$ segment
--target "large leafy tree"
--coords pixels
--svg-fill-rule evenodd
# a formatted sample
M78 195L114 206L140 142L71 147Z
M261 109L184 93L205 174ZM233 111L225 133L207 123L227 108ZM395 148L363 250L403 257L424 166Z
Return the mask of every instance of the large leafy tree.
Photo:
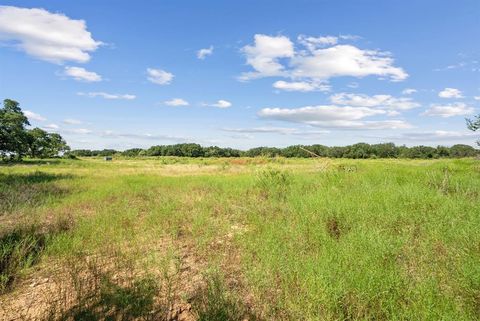
M18 102L10 99L5 99L3 103L3 108L0 108L0 157L3 159L15 159L19 160L25 155L41 158L53 157L66 152L70 150L64 139L58 133L49 133L39 128L35 128L30 130L25 127L30 125L27 117L23 113Z
M3 108L0 108L0 154L3 159L8 158L12 159L14 158L21 159L26 152L27 146L27 132L25 126L30 125L27 118L23 113L18 102L10 99L5 99L3 103Z
M480 129L480 115L477 115L473 120L471 119L467 119L467 126L470 130L475 131L476 131ZM480 140L476 142L480 147Z
M70 149L66 143L60 135L56 133L49 133L39 128L35 128L28 131L28 155L33 158L43 158L54 157L66 152L70 150Z

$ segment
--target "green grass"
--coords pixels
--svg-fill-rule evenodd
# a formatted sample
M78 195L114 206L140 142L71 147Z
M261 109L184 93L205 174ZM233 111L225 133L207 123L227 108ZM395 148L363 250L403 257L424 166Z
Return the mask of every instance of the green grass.
M230 159L144 158L115 160L111 162L93 159L34 162L0 167L0 194L5 201L0 206L0 234L5 235L33 223L37 229L14 242L7 238L1 238L3 249L24 248L33 235L42 235L42 246L24 254L25 260L16 260L17 268L9 270L9 287L21 292L20 280L55 266L72 266L64 262L77 262L79 266L93 256L100 261L116 262L113 273L130 280L128 284L107 282L110 292L95 291L97 302L107 302L107 307L122 306L124 314L141 315L137 307L161 301L164 315L177 302L192 302L192 313L200 320L241 320L248 315L249 319L283 320L480 320L480 163L472 159L450 160L394 160ZM207 272L213 270L219 274L212 278ZM0 266L9 266L8 260L3 259ZM203 280L198 286L191 286L199 278ZM81 305L68 311L83 311ZM157 284L148 283L152 274ZM0 300L13 294L7 291ZM105 311L98 307L89 312Z

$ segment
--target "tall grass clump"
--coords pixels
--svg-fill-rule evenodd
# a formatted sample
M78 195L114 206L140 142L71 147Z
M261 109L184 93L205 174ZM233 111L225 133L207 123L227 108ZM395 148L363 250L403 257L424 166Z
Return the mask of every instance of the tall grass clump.
M31 227L27 228L17 228L0 236L0 294L4 293L13 287L14 282L20 274L22 270L31 266L36 263L45 247L47 236L43 233L39 232L35 227Z
M267 199L269 198L280 199L285 199L290 189L292 182L292 177L290 173L284 170L273 168L269 168L267 169L261 170L256 173L255 182L255 186L259 189L261 196Z
M0 232L0 294L5 293L12 289L16 281L23 271L38 263L48 244L53 236L67 231L73 228L74 222L70 216L66 215L57 217L51 222L47 224L30 224L26 223L7 228Z
M198 321L238 321L249 320L253 321L260 319L252 314L244 304L240 298L226 288L225 281L219 271L214 270L207 273L206 278L207 286L194 298L193 309L194 310Z

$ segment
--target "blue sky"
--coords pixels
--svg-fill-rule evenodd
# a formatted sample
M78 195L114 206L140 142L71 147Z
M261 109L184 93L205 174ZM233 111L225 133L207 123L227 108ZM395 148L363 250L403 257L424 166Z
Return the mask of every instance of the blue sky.
M18 100L34 126L61 133L73 148L111 148L120 149L186 142L242 148L302 144L344 145L359 142L391 142L409 145L449 145L460 143L473 145L478 136L466 130L464 119L480 111L480 2L475 0L445 1L216 1L58 1L1 1L0 13L0 97Z

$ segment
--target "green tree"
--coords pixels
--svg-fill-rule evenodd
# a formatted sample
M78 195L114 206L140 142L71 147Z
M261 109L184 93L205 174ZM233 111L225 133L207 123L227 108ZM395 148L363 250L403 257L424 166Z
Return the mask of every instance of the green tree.
M48 133L40 128L34 128L28 132L27 142L28 146L28 155L33 158L42 158L43 155L48 146Z
M398 147L396 147L394 143L380 143L382 144L377 144L371 145L371 147L375 156L381 158L395 158L399 156L400 150Z
M459 158L464 157L473 157L477 155L477 150L475 150L472 146L461 144L456 144L458 145L453 145L450 149L450 156Z
M5 99L3 102L3 108L0 108L0 154L3 159L9 158L11 159L15 158L19 160L24 156L27 150L28 143L27 145L28 135L25 126L30 125L27 118L23 113L18 102L10 99Z
M66 142L60 134L56 133L50 133L48 137L49 137L49 144L46 151L45 156L47 157L51 157L58 156L62 154L66 153L71 150L70 149Z
M480 129L480 115L475 116L475 119L471 120L472 119L466 119L467 125L468 128L473 131L476 131ZM480 140L478 140L476 144L480 146Z
M429 146L425 146L421 145L420 146L416 146L412 147L407 150L406 151L405 156L408 158L423 158L425 159L434 158L438 157L435 148Z
M131 157L139 156L143 149L139 148L131 148L133 149L128 149L122 152L123 157L124 156Z
M65 153L69 151L70 149L63 138L59 134L55 133L49 133L39 128L35 128L27 132L27 137L28 155L33 158L44 158L55 157Z

